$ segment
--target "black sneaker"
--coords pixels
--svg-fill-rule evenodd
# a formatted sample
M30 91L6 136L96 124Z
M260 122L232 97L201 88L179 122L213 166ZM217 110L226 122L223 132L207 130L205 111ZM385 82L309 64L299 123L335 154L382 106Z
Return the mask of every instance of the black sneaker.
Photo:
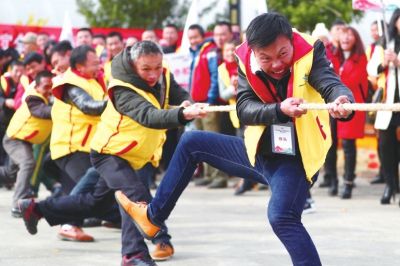
M29 233L33 235L37 233L37 224L41 217L35 213L34 208L36 204L34 200L32 199L19 199L18 202L19 209L21 213L26 227Z
M148 253L145 253L143 252L136 255L127 255L123 256L121 264L121 266L157 266L157 265L153 259L152 259Z

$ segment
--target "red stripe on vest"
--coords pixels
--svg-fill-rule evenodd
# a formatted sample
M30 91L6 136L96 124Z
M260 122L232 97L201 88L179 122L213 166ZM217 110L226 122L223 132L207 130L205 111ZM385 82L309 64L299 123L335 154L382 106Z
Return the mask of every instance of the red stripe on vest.
M40 131L36 130L34 131L30 134L28 136L24 137L24 140L28 141L29 140L36 136L39 132Z
M84 147L89 137L90 133L92 129L92 125L90 124L89 124L84 137L82 141L81 146Z
M318 125L318 127L324 140L326 140L326 134L323 129L323 125L321 125L318 115L316 118L316 121Z
M132 141L130 144L120 151L114 154L118 156L119 155L121 155L127 152L136 146L139 143L136 141Z
M107 147L107 146L111 140L111 138L115 136L120 133L119 129L122 121L123 120L123 116L121 113L120 117L117 127L116 132L111 135L104 146L101 148L101 152L99 153L103 153L104 148Z

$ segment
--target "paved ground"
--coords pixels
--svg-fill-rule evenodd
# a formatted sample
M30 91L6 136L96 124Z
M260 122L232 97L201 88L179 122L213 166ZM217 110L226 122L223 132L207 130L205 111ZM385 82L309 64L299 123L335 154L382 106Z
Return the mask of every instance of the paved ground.
M240 197L232 196L233 189L211 190L195 187L191 185L182 197L168 223L173 238L176 254L170 261L158 263L162 266L195 266L199 265L220 266L254 266L263 265L282 266L291 265L290 259L282 245L275 236L266 220L266 206L270 192L260 191L252 191ZM379 199L383 190L383 185L369 185L369 180L374 174L361 167L360 173L352 200L345 200L335 197L328 197L326 189L312 188L317 209L316 213L304 215L303 221L312 236L321 256L323 265L336 266L346 265L357 266L387 266L400 265L400 209L398 203L385 206L380 205ZM101 228L90 228L85 230L96 237L96 242L87 244L59 241L56 236L58 227L49 227L45 221L40 222L38 235L32 236L27 233L21 220L11 217L9 208L12 192L0 188L0 266L23 266L78 265L92 266L120 264L120 230ZM364 155L362 160L366 159L367 152L361 151ZM366 165L365 161L358 165ZM40 197L46 197L43 192Z

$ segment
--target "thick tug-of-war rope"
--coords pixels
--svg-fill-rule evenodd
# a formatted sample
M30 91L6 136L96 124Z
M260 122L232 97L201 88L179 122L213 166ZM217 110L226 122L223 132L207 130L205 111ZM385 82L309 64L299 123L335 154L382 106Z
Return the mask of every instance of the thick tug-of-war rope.
M400 112L400 103L387 104L383 103L345 103L341 106L346 110L357 111L366 111L370 112L383 111L387 111ZM322 104L312 103L305 103L299 105L300 108L308 110L327 110L333 103ZM207 112L227 112L236 110L236 105L225 105L223 106L207 106L203 108Z

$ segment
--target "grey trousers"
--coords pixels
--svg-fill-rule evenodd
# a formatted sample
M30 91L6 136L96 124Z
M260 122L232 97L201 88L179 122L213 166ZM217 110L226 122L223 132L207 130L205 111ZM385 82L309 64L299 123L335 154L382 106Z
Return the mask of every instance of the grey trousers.
M10 158L10 164L15 165L18 167L17 177L16 178L15 189L12 201L12 207L17 209L17 201L28 196L29 192L30 184L30 179L33 173L36 163L33 155L32 144L21 140L16 139L12 139L5 135L3 142L3 146Z

